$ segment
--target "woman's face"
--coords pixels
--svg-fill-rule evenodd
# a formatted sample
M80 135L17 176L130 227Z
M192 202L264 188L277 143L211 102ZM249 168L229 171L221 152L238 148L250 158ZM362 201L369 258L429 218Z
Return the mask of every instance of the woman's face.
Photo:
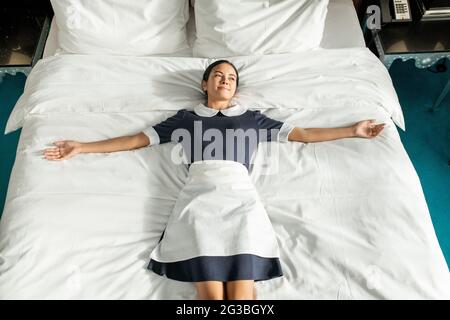
M224 100L228 101L232 99L235 94L236 90L236 82L237 76L235 71L233 67L225 62L214 67L211 72L207 81L202 81L202 87L204 91L207 91L208 97L208 101L224 101Z

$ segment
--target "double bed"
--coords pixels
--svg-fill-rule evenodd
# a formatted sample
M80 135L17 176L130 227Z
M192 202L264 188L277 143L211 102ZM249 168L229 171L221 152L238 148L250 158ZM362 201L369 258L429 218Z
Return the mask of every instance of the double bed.
M15 161L8 188L5 207L0 223L0 299L195 299L195 285L163 278L146 269L150 253L158 242L187 174L187 167L169 161L176 144L167 144L108 154L83 154L66 161L51 162L43 158L42 151L58 140L94 141L134 134L163 120L183 108L191 108L203 100L200 81L203 70L215 59L193 57L191 49L171 55L144 57L66 54L60 51L56 40L57 28L53 21L44 55L29 75L24 90L9 119L5 133L22 128ZM372 140L352 138L309 144L291 142L278 144L268 152L269 143L261 143L251 175L277 235L284 277L256 283L259 299L450 299L450 280L448 268L435 234L419 179L399 137L396 126L405 129L402 111L388 73L379 60L366 48L353 4L350 0L330 0L321 46L313 52L229 57L240 70L241 80L239 99L251 109L258 109L268 116L302 127L341 127L366 119L374 119L387 124L380 136ZM195 37L192 8L188 28L190 45Z

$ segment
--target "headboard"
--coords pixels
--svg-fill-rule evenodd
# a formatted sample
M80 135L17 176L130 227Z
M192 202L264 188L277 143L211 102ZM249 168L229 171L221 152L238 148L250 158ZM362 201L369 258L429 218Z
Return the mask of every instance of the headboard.
M367 0L353 0L353 3L355 7L356 11L358 15L359 20L361 21L362 17L364 16L364 12L367 6Z

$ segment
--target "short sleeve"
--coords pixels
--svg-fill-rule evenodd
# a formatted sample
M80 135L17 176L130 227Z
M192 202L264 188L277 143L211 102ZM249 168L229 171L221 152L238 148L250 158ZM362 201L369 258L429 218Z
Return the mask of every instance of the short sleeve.
M171 141L172 134L175 129L179 128L180 124L183 119L185 114L183 110L179 110L174 116L170 117L163 121L142 131L142 132L148 136L150 141L150 145L154 145L166 143Z
M254 111L254 116L257 123L259 129L265 129L267 134L267 139L261 139L267 141L277 141L284 142L288 141L289 134L294 127L288 123L279 121L268 117L263 114L259 111Z

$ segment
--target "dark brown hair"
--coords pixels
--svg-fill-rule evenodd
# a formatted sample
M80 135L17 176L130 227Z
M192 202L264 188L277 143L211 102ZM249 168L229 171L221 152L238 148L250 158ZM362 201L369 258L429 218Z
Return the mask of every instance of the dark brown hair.
M206 81L207 81L213 68L218 65L226 63L232 66L236 73L236 90L239 84L239 74L237 69L234 65L234 64L227 60L217 60L208 66L203 75L203 80Z

